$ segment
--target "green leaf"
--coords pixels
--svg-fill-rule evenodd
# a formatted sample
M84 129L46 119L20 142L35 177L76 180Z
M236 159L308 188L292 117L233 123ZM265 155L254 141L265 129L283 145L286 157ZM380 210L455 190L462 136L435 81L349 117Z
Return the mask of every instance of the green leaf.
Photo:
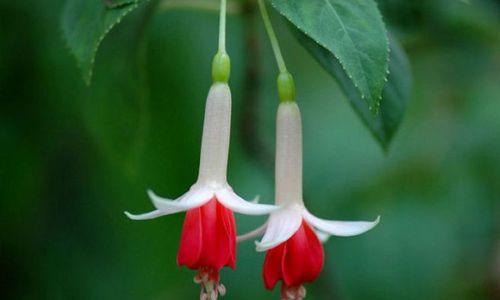
M368 128L384 149L387 149L397 129L403 118L410 95L412 77L409 62L404 51L393 36L390 36L390 53L389 74L388 81L383 90L379 114L375 115L371 113L366 103L360 96L356 88L335 56L329 51L301 32L292 27L292 31L299 41L321 65L324 69L336 79L339 85L346 95L355 110Z
M68 0L63 11L61 23L64 37L70 50L75 57L80 68L83 74L84 81L88 84L90 84L95 56L100 44L104 38L114 26L120 22L122 18L138 7L145 0Z
M327 50L338 60L348 76L357 88L361 98L365 99L372 111L377 112L380 102L381 94L387 78L389 53L387 33L380 13L374 0L271 0L272 4L278 12L284 16L296 27Z
M136 2L136 0L103 0L104 4L109 8L115 8L126 5Z
M150 6L141 6L134 14L129 16L120 26L111 32L101 46L100 53L101 62L95 66L96 71L91 89L87 89L88 96L86 100L82 102L82 111L87 130L99 149L110 162L123 169L128 176L135 176L140 168L140 162L145 145L149 124L149 89L147 73L148 21L154 8Z

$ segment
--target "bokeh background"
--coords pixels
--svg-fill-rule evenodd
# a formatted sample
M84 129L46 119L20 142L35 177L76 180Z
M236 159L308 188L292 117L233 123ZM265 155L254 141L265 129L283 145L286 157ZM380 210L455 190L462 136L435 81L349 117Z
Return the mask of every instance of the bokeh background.
M192 283L193 271L176 267L175 260L183 218L182 214L145 222L131 222L122 211L145 212L152 209L145 192L150 187L163 196L175 197L186 191L196 178L205 97L210 83L210 60L216 49L217 13L186 10L156 10L147 22L136 21L144 17L147 7L134 12L109 34L98 53L92 83L87 88L62 36L59 19L65 1L0 1L0 299L198 299L198 288ZM355 114L335 83L291 36L279 16L273 14L288 64L296 79L304 123L305 198L311 211L323 218L350 219L372 219L381 214L381 224L368 234L353 238L332 238L326 245L326 266L319 281L308 286L310 299L500 299L500 1L488 0L421 0L379 0L385 19L409 54L415 79L406 117L387 154L383 152ZM258 15L250 11L230 16L228 37L233 66L231 83L234 99L234 110L229 179L235 190L248 199L259 194L263 202L273 202L274 117L278 103L275 82L276 68ZM237 271L223 271L222 278L228 289L227 299L278 299L278 291L265 292L260 275L264 255L255 253L251 242L239 246ZM264 219L237 216L240 233L259 225Z

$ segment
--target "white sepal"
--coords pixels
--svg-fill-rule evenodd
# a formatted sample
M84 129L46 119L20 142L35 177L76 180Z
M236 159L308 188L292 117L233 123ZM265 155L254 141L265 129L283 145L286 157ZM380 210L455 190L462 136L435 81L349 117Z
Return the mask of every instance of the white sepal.
M265 204L259 204L250 202L245 200L240 197L228 186L217 191L216 192L216 197L219 202L224 206L229 209L237 213L249 215L263 215L268 214L278 209L278 206Z
M154 211L147 213L136 215L130 213L126 211L124 213L129 219L134 220L147 220L154 219L160 217L164 215L165 214L158 210L154 210Z
M324 232L318 230L314 230L317 236L321 243L326 243L328 241L331 236L331 235L328 234Z
M259 204L260 200L260 195L256 195L258 196L255 196L253 200L249 202L256 204Z
M128 217L133 220L147 220L162 216L185 211L202 206L208 202L214 197L214 193L207 189L201 188L194 186L185 194L175 200L166 199L158 196L152 191L148 189L148 194L156 210L146 214L135 215L125 212Z
M277 246L286 241L296 233L302 224L302 213L304 209L302 205L292 204L286 206L271 214L269 218L267 228L263 238L260 242L256 242L256 250L260 252L266 251Z
M237 236L237 241L238 243L242 242L262 236L265 232L267 227L267 222L265 223L256 229L247 233Z
M153 204L158 210L168 212L174 213L188 210L197 207L201 206L205 204L210 201L213 197L214 193L209 190L205 189L193 189L193 188L182 196L175 200L171 200L159 197L152 190L148 190L148 194Z
M321 219L316 217L306 210L304 210L304 217L307 222L315 228L320 231L326 233L330 235L347 237L348 236L354 236L359 235L368 231L375 227L380 221L380 215L376 220L372 222L362 221L339 221L327 220Z

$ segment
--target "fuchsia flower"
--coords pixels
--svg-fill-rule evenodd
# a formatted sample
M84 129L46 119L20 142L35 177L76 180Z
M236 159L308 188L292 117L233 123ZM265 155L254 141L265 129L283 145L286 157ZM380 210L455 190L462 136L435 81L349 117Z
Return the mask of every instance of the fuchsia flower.
M300 110L295 102L287 101L279 105L277 120L276 173L276 204L280 206L279 210L272 212L267 223L262 227L246 235L240 237L239 241L254 237L265 232L261 241L256 243L258 251L267 251L263 271L264 284L267 289L272 290L278 282L282 280L281 295L282 299L289 300L299 300L305 297L304 283L311 282L317 279L324 265L324 253L320 240L325 241L330 235L343 236L353 236L361 234L375 227L379 221L379 217L373 222L351 222L323 220L314 216L305 208L302 196L302 134Z
M301 285L306 282L312 282L317 279L324 265L324 255L323 248L316 234L306 222L303 220L298 230L286 241L273 248L269 249L264 262L263 272L264 284L267 289L272 290L279 281L283 281L281 289L282 298L287 299L302 299L299 297L305 297L305 288Z
M227 182L226 176L230 138L231 108L231 93L227 83L216 82L212 85L207 98L201 150L200 164L198 180L187 193L174 200L160 198L151 191L147 191L156 210L140 215L125 214L132 220L145 220L180 212L187 211L185 219L177 259L178 265L199 271L194 281L202 286L200 299L216 299L219 294L224 295L225 287L219 283L219 271L226 266L235 269L236 247L236 228L233 212L251 215L258 215L267 214L275 210L276 206L247 202L235 194Z

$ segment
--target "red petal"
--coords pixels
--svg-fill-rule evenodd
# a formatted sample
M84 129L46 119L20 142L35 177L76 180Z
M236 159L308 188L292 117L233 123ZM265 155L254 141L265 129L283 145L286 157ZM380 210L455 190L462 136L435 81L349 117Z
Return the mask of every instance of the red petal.
M271 290L273 289L279 280L282 280L282 267L286 251L286 243L283 243L278 246L268 251L266 255L263 270L263 274L264 282L266 289Z
M234 269L235 265L236 241L236 232L233 212L223 206L214 198L201 207L189 210L186 215L181 239L181 243L178 255L178 264L186 266L191 269L209 268L217 272L223 267L227 265Z
M230 268L235 269L236 253L236 224L233 212L222 205L218 202L218 213L223 225L225 232L227 236L228 249L229 249L228 255L228 259L227 264Z
M198 269L198 260L200 256L202 249L202 231L201 212L201 208L190 209L186 214L182 231L181 238L180 247L178 253L177 260L177 264L180 266L184 265L191 269Z
M317 236L307 223L303 221L302 225L299 229L286 243L286 250L283 266L283 281L288 286L298 286L306 282L311 282L317 279L324 265L324 255L323 248Z

